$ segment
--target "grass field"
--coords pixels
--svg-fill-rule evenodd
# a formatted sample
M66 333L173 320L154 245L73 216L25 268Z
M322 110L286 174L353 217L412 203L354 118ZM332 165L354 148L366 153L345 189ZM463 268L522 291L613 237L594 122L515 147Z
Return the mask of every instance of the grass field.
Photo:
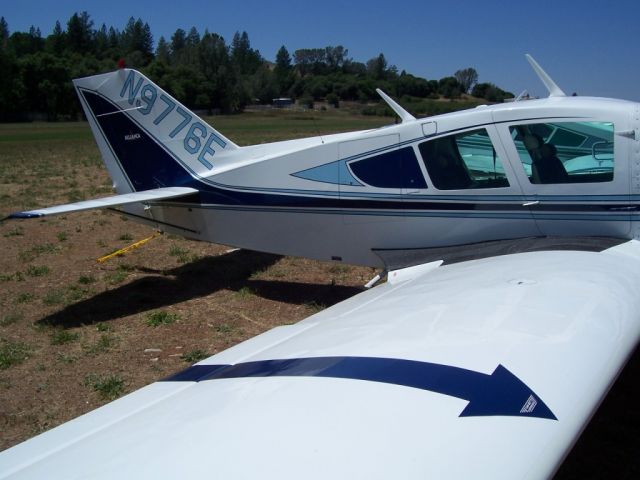
M153 229L135 224L116 214L94 211L39 220L0 223L0 447L0 451L230 346L280 324L292 323L357 293L375 273L370 269L243 251L229 251L228 247L199 243L168 235L158 236L137 250L99 265L96 258L153 234ZM111 194L111 185L87 125L81 123L0 125L0 217L18 210ZM640 358L636 355L556 478L640 478L639 411L633 400L640 368ZM381 126L394 120L389 118L357 116L338 111L307 113L255 113L209 119L223 133L241 145Z

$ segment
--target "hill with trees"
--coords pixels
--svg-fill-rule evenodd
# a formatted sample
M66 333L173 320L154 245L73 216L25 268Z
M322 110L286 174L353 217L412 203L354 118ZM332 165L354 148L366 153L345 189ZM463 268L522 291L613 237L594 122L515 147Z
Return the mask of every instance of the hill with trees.
M71 82L75 78L113 70L120 59L125 59L126 65L140 70L190 108L223 113L240 112L250 104L270 104L274 98L289 97L304 105L312 105L314 101L324 101L336 107L343 101L371 102L380 100L374 90L379 87L404 102L414 106L414 113L438 113L457 107L435 104L435 99L456 99L468 94L492 102L499 102L513 95L490 83L477 83L478 75L474 68L464 68L447 77L437 80L428 80L397 69L394 65L389 65L383 53L365 62L356 61L348 56L348 50L343 45L300 49L290 53L284 45L276 53L274 62L266 60L260 52L252 47L247 32L236 32L229 45L221 35L206 30L202 35L194 27L187 31L178 28L169 40L161 36L155 48L151 27L141 19L130 18L122 31L104 24L97 28L87 12L72 14L64 26L58 21L49 35L44 37L39 29L33 27L27 32L11 32L4 16L0 20L0 121L29 120L39 115L49 120L78 118L80 113ZM364 113L379 113L384 110L369 107Z

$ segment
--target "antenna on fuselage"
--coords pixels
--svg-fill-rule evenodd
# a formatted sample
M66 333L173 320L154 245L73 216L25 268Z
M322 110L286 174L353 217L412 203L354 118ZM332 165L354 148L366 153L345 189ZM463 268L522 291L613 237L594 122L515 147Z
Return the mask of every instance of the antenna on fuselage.
M416 118L408 112L384 92L381 89L377 88L376 91L382 98L395 112L401 119L401 122L416 120Z
M533 58L530 54L525 54L526 58L538 76L549 92L549 97L565 97L566 95L564 92L553 80L542 68Z

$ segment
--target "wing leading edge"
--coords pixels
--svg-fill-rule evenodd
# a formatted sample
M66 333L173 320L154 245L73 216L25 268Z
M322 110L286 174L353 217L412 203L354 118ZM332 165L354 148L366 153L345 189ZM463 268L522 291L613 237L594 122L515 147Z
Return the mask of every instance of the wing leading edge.
M158 382L1 453L0 478L166 478L215 476L222 478L547 478L552 475L599 404L640 338L640 242L632 241L601 252L549 251L517 254L422 269L409 269L389 282L362 293L294 325L277 328L213 356L164 381Z

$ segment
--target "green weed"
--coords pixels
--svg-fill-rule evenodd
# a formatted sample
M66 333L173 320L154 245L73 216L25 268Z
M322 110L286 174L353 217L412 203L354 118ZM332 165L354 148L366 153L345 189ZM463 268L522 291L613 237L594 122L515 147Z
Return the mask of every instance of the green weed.
M62 289L58 289L56 290L51 290L46 293L42 301L46 305L52 306L53 305L60 305L65 303L65 291Z
M51 345L61 345L73 342L77 340L80 336L78 332L71 332L67 330L58 330L51 335Z
M112 330L111 326L103 322L100 322L96 324L96 330L100 332L107 332Z
M76 302L84 298L91 293L91 290L87 289L80 288L74 285L70 285L72 286L67 287L66 298L66 303L71 303Z
M147 325L155 328L162 325L169 325L179 320L180 318L178 314L164 311L159 311L155 312L152 312L147 315L146 320Z
M33 260L39 256L46 253L52 253L60 249L54 245L50 243L44 243L46 244L35 245L31 249L25 250L19 253L19 259L24 262L29 262Z
M43 303L46 305L67 305L78 301L84 298L92 292L90 289L84 289L74 285L67 286L69 287L59 289L51 290L47 293L43 299Z
M122 241L129 241L133 240L133 236L129 233L125 233L125 234L120 235L118 239Z
M123 282L128 276L128 273L124 271L119 270L109 273L106 277L107 282L113 285L116 285Z
M24 235L24 231L22 227L16 227L4 233L3 236L8 238L9 237L20 236Z
M68 238L68 236L66 232L62 231L57 233L57 238L59 242L63 242L67 240Z
M187 255L189 253L189 249L183 248L177 245L172 245L169 250L169 255L171 256L178 257Z
M255 295L255 291L251 288L247 286L245 286L240 288L237 292L238 296L242 298L246 298Z
M88 374L84 380L84 385L90 387L99 394L102 399L107 400L113 400L121 396L124 390L124 381L120 376L116 375L103 376L94 374Z
M90 355L94 355L107 352L117 345L119 340L116 336L111 334L103 333L94 344L84 347L86 353Z
M0 320L0 326L4 327L15 323L19 321L23 318L23 314L16 312L11 312L13 313L8 313L2 316Z
M232 333L235 329L235 328L232 324L226 323L222 323L217 325L216 324L215 331L219 333L224 334L228 334Z
M335 274L343 274L348 272L349 270L349 266L335 263L336 264L332 264L329 268L329 272Z
M58 361L62 363L69 364L74 363L78 358L77 356L69 354L62 353L58 353L57 356Z
M314 301L310 301L312 302L305 303L305 307L311 311L311 312L316 313L321 311L327 308L327 306L321 303L319 303Z
M16 299L16 303L20 304L27 303L33 300L36 297L32 294L27 292L27 293L20 293Z
M3 339L0 342L0 369L6 369L10 367L21 363L28 358L31 349L27 344L20 342L14 342Z
M50 268L48 266L44 265L40 266L30 265L29 266L26 271L26 275L33 277L38 277L46 275L50 272Z
M195 363L204 359L210 355L202 349L196 349L189 352L185 352L180 358L184 361L190 363Z
M79 277L78 282L79 283L83 285L87 285L90 284L95 283L96 279L93 276L89 275L83 275Z

